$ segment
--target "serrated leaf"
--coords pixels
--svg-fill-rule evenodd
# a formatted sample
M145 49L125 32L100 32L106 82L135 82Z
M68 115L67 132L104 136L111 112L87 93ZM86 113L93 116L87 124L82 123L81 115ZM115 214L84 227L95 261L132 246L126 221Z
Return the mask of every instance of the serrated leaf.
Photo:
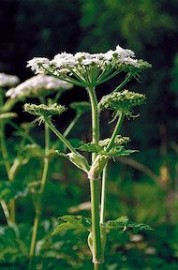
M8 202L12 199L16 199L20 197L24 197L28 194L29 190L28 187L24 186L24 184L22 182L18 181L11 182L5 181L1 182L0 183L0 200L5 200L3 201Z
M99 152L103 151L103 149L100 145L93 143L86 143L88 144L84 144L77 148L81 151L96 153L101 153Z
M102 155L106 155L112 157L127 156L135 152L139 152L137 150L133 150L125 149L125 147L121 145L120 146L116 146L112 147L113 148L108 151L106 150L106 146L105 148L102 144L90 143L86 143L88 144L84 144L79 147L78 146L78 150L88 152L97 153Z
M108 153L109 156L116 157L123 156L127 156L133 153L138 152L138 150L132 150L126 149L122 146L120 147L116 147L111 149Z
M131 222L128 227L132 229L133 229L134 233L136 233L142 230L150 231L154 230L148 225L143 223L137 223Z
M66 215L59 218L60 222L60 224L56 227L52 233L52 235L56 235L64 231L71 230L90 230L91 224L91 220L85 217L80 216Z
M134 233L138 232L142 230L152 230L152 229L149 225L141 223L136 223L129 221L130 220L126 217L121 217L115 220L110 220L105 223L102 224L102 228L103 227L110 230L113 229L118 229L124 231L129 229L134 231Z
M103 224L102 223L102 227L105 227L107 229L121 229L121 230L125 229L125 228L127 225L129 221L127 217L123 216L124 217L121 217L115 220L110 220Z

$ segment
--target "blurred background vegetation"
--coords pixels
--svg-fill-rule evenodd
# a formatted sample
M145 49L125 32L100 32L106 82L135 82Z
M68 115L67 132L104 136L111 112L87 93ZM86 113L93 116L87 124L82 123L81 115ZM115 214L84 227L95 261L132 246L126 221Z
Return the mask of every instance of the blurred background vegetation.
M17 75L22 81L32 76L31 70L26 69L26 61L36 56L51 57L62 51L73 52L79 51L102 52L112 49L119 43L121 47L131 49L136 53L136 57L146 60L152 64L152 68L141 75L140 84L136 82L130 82L127 88L146 94L147 102L139 111L140 117L134 121L127 121L121 134L132 137L131 147L141 151L130 158L124 158L112 165L109 176L110 180L108 188L108 218L115 218L121 215L128 215L133 221L147 222L156 230L137 243L131 243L131 249L125 247L128 242L127 236L117 236L119 245L114 244L110 252L109 270L118 270L116 261L123 265L123 270L136 269L177 269L178 251L178 169L177 158L178 146L177 137L178 123L177 119L178 73L178 1L174 0L81 0L69 0L65 1L53 0L0 0L0 72ZM59 216L68 212L82 212L76 206L88 199L88 187L85 180L85 190L83 186L83 175L78 172L74 174L72 165L65 161L53 159L51 168L50 179L46 190L44 218ZM19 222L30 222L33 212L30 199L26 198L19 201ZM67 105L73 100L87 100L87 95L83 90L76 88L63 95L62 102ZM85 116L73 131L71 137L81 136L88 138L88 127L81 122L90 120ZM22 169L18 177L23 178L26 182L32 181L26 173L29 168L32 173L41 162L38 160L33 160ZM98 98L111 91L119 82L117 78L111 83L98 88ZM9 130L9 149L17 149L18 137L12 137L13 131ZM20 114L17 123L30 120L23 112L18 104L14 109ZM148 257L141 252L152 245L156 251ZM60 125L63 130L73 116L69 111L68 116ZM108 124L103 122L103 137L109 135L106 133ZM78 266L74 269L91 269L87 264ZM74 263L78 261L74 251L79 247L74 247L72 256ZM35 131L36 137L40 138L41 134L39 126ZM5 174L1 165L0 172L3 178ZM116 235L111 235L111 241L116 239ZM64 259L70 264L70 256ZM81 249L78 253L82 257ZM122 256L117 254L121 250ZM148 243L144 244L146 238ZM112 124L108 126L112 129Z

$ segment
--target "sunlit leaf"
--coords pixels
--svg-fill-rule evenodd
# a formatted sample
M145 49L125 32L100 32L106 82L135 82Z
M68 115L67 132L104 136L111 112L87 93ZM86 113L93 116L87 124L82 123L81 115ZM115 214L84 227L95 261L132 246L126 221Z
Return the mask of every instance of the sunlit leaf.
M85 217L80 216L66 215L59 218L60 224L56 227L52 233L52 235L55 235L60 233L64 231L71 230L82 230L80 231L86 230L90 230L91 224L91 220Z
M135 232L142 231L140 230L145 230L149 231L153 229L149 226L149 225L141 223L135 223L131 221L126 217L121 217L115 220L110 220L105 223L102 224L102 228L103 227L110 230L112 229L123 230L121 231L129 230L133 230Z

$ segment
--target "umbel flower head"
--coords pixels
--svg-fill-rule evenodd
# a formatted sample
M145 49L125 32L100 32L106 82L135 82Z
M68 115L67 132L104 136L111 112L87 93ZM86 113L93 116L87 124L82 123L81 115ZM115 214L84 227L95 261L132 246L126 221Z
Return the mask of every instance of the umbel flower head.
M115 50L111 50L105 53L98 53L92 54L84 52L79 52L73 55L65 52L57 54L51 61L47 58L35 58L29 61L28 62L27 67L31 67L32 70L37 74L48 74L56 76L66 81L71 82L77 85L85 87L96 86L110 79L115 76L122 71L128 72L132 72L136 74L141 70L150 67L148 63L142 60L135 59L135 55L133 51L121 48L118 44Z
M18 84L20 80L19 79L17 76L5 74L6 73L0 73L0 87L4 88L5 87L12 87Z
M42 95L44 96L52 93L52 91L61 91L61 92L66 90L72 88L72 84L70 84L66 82L59 79L55 78L51 76L38 75L33 77L18 85L17 87L9 89L5 95L14 99L15 98L35 97L36 96Z
M24 110L29 113L33 115L39 116L43 118L40 120L48 118L54 115L59 115L66 111L66 108L64 106L56 104L55 102L54 104L47 106L49 105L41 104L39 105L26 103L24 106Z
M146 98L145 95L133 92L127 91L129 90L125 90L121 92L114 92L103 97L99 103L99 109L102 110L106 109L113 110L116 114L121 112L128 116L132 115L132 109L136 106L140 105L144 103Z

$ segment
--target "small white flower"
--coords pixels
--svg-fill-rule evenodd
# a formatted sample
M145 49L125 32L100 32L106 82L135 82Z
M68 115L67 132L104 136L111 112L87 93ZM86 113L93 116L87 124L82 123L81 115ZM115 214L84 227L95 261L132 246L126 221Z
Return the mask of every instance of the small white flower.
M46 68L48 69L50 64L50 60L47 58L40 57L36 57L32 59L27 62L27 67L31 67L32 71L36 72L34 73L37 74L44 74L44 69Z
M105 59L110 61L111 59L112 61L114 51L112 50L110 50L104 54Z
M60 90L62 91L66 89L70 89L72 86L72 85L68 83L53 77L54 76L50 76L38 75L33 77L18 85L17 87L9 89L6 94L6 96L13 98L22 97L28 97L39 96L37 95L42 94L44 95L49 94L53 91Z
M115 51L116 52L117 52L119 56L120 54L120 57L135 57L135 53L133 51L126 49L121 48L118 44Z
M74 55L74 59L79 60L79 61L83 59L89 58L90 56L90 54L85 52L78 52Z
M0 87L12 87L18 84L20 80L19 79L17 76L9 75L4 73L0 73Z

